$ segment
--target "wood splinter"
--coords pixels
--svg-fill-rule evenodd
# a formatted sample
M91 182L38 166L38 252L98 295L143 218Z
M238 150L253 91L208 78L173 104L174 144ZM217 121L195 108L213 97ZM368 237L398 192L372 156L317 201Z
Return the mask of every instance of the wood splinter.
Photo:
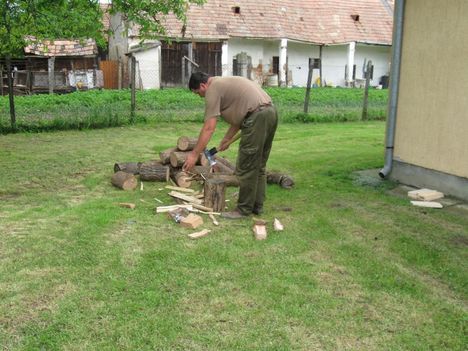
M208 229L204 229L204 230L197 232L189 234L188 237L192 239L197 239L203 237L207 235L212 231Z
M135 209L136 205L132 203L119 203L118 205L121 207L133 209Z

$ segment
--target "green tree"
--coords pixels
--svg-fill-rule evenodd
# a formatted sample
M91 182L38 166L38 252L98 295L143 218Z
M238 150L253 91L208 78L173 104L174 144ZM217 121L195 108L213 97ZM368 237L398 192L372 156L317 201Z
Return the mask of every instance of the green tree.
M47 39L51 40L59 38L76 39L94 38L101 47L104 43L102 15L98 0L0 0L0 57L4 57L6 61L10 101L10 111L12 130L16 129L16 119L14 109L13 87L11 77L11 57L20 58L24 53L23 49L33 37L37 40ZM185 21L185 14L190 3L201 4L205 0L114 0L111 9L112 13L120 12L128 23L133 23L139 26L141 39L154 38L164 33L164 28L161 22L162 17L172 12L180 20Z

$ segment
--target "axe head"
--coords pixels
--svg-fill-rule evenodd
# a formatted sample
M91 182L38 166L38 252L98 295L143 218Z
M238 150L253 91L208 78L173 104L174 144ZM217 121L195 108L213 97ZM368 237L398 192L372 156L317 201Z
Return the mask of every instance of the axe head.
M215 149L217 148L213 148L209 150L204 149L204 154L208 161L209 161L210 167L214 167L212 166L216 165L216 161L213 156L218 151ZM214 154L213 152L212 154L213 150L214 149Z

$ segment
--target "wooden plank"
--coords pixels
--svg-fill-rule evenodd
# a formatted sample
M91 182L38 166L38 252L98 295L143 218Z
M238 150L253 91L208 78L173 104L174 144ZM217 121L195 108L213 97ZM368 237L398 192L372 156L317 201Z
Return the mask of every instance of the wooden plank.
M193 210L193 209L192 205L188 204L184 205L180 204L178 205L164 206L160 206L156 207L156 213L163 213L172 211L180 208L184 208L190 211Z
M430 208L443 208L443 205L437 202L423 201L411 201L411 202L414 206Z

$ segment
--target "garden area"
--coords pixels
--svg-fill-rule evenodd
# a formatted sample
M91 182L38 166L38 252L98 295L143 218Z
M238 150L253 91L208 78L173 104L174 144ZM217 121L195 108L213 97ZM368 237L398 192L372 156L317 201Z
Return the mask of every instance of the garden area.
M155 213L156 206L176 204L162 182L147 182L130 192L113 187L110 181L116 162L157 160L159 151L172 147L181 135L197 136L203 119L203 99L185 90L171 89L138 93L135 120L129 118L130 95L128 91L90 91L64 95L16 97L19 133L10 133L7 97L0 97L0 162L0 345L3 350L426 350L465 350L467 345L468 215L454 208L434 209L413 207L406 196L398 196L391 181L363 181L355 172L383 167L387 90L369 91L369 121L361 121L362 89L313 89L309 114L302 113L304 89L268 89L282 115L267 168L291 175L296 184L289 190L270 183L262 219L267 221L268 239L257 242L252 235L252 217L233 222L219 217L217 227L205 215L203 227L211 230L208 236L192 241L187 235L194 231L180 226L164 213ZM228 125L219 123L210 146L217 146ZM228 208L235 206L237 187L227 188ZM234 162L237 154L236 144L221 154ZM275 217L285 226L283 231L272 230ZM134 209L119 207L121 202L137 204Z

